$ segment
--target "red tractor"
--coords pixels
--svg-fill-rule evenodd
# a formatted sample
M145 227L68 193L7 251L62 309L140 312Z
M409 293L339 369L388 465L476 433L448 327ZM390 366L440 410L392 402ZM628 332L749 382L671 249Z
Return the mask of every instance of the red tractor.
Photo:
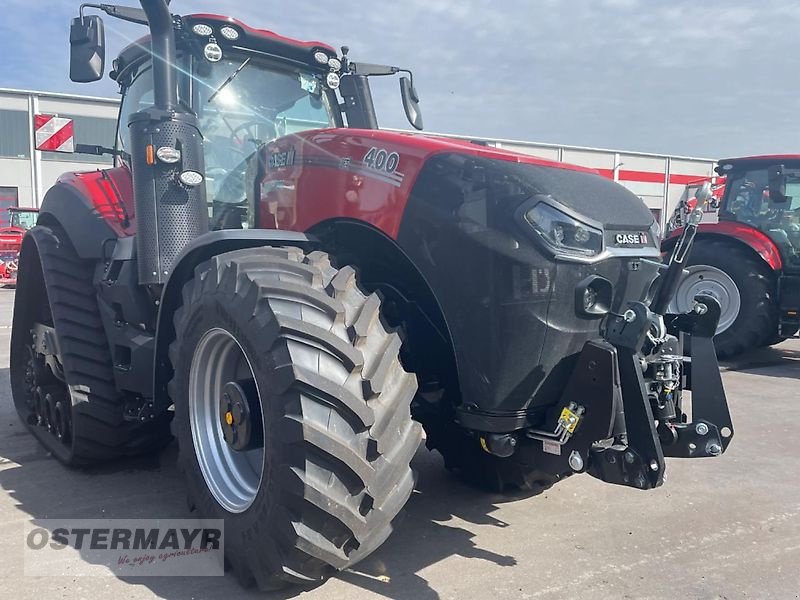
M666 313L697 229L692 220L667 266L662 264L656 223L646 206L626 189L587 170L472 144L378 129L368 78L406 72L399 85L410 123L422 126L417 94L406 69L354 62L323 43L297 41L214 14L171 15L166 0L141 0L142 10L99 4L107 14L149 26L150 36L121 51L110 74L123 91L118 144L114 169L64 175L45 195L38 223L23 239L12 334L10 375L15 406L32 433L65 465L84 465L162 448L174 430L191 505L204 517L225 519L227 561L243 582L264 588L317 582L361 559L385 542L415 483L410 465L425 427L428 445L442 453L448 467L490 490L543 490L571 474L586 473L606 482L647 490L663 484L667 457L713 457L725 452L734 434L712 342L720 307L713 298L699 296L685 315ZM103 21L83 13L71 23L71 79L92 82L103 76ZM692 338L692 419L682 405L684 361L679 338Z
M717 223L701 224L686 274L679 287L671 309L680 313L691 305L695 296L701 294L715 297L722 307L715 343L719 357L729 357L749 349L776 343L797 334L800 329L800 155L771 155L720 160L716 171L727 179L719 206ZM681 232L680 228L664 241L663 248L670 251Z
M8 207L9 214L8 225L0 228L0 286L12 286L16 284L19 252L23 237L28 230L35 225L39 209L31 208Z

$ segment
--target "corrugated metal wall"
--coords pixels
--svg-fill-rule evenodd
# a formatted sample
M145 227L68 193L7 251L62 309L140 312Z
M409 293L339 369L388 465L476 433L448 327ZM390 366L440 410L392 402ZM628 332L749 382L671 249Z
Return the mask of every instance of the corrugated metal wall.
M74 154L64 154L36 151L33 140L33 114L52 114L75 119L75 143L99 144L112 147L114 140L118 102L111 99L0 89L0 186L6 194L15 189L19 206L38 206L48 188L65 172L101 168L111 164L111 158Z
M33 114L54 114L75 119L76 142L113 146L118 100L111 99L0 89L0 190L16 189L20 206L39 206L45 192L63 172L106 167L111 163L110 158L82 155L68 155L35 151L32 139ZM521 141L436 134L463 139L556 161L568 162L596 169L601 174L617 181L639 196L660 219L663 226L679 201L689 181L713 174L714 161L709 159L662 155Z

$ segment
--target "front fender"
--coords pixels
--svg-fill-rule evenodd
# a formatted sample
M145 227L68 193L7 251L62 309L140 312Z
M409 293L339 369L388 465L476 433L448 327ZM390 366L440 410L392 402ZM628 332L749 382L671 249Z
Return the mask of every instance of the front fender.
M172 375L172 368L168 358L168 347L174 338L173 314L181 304L181 294L184 284L193 276L195 267L217 255L239 249L266 246L296 246L308 251L318 246L315 239L304 234L290 231L258 229L211 231L195 239L186 247L176 260L174 266L162 291L156 327L154 362L153 400L155 413L165 411L170 403L167 393L167 384Z
M760 257L774 271L782 271L782 260L780 252L775 243L765 234L756 228L746 224L729 221L721 221L717 223L700 224L696 240L712 236L736 239L748 247ZM667 238L662 241L662 251L670 251L683 231L683 227L674 231Z

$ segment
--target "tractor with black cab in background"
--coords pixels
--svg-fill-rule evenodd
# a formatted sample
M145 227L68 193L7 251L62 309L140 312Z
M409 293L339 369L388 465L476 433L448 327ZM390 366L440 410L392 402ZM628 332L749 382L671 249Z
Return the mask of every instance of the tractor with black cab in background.
M71 80L89 83L102 78L105 54L103 21L88 9L148 26L150 34L120 52L110 73L123 93L115 148L94 147L115 156L114 168L63 175L44 197L37 223L22 240L11 347L11 381L15 406L32 433L59 461L75 467L160 449L175 436L191 506L203 517L224 519L226 560L242 582L263 588L318 582L364 558L385 541L415 485L411 464L425 428L427 445L441 453L448 468L487 489L541 491L571 475L585 473L609 483L648 491L664 483L667 457L699 458L722 455L734 437L712 339L721 309L716 299L699 294L682 315L666 310L685 267L697 223L691 218L667 265L661 262L657 225L638 197L590 170L458 141L379 130L369 83L371 77L399 74L402 100L411 125L422 128L419 98L409 70L354 61L324 43L292 40L224 16L172 14L166 0L141 0L141 8L85 3L71 25ZM690 382L681 341L692 337ZM691 417L684 400L691 386Z

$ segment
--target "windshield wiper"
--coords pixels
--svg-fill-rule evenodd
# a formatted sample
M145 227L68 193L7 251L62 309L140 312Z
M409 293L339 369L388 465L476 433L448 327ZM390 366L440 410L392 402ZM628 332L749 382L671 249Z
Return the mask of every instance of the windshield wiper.
M211 103L220 92L235 79L242 70L250 61L252 57L248 57L242 62L236 70L232 73L228 77L213 93L209 98L207 102Z

